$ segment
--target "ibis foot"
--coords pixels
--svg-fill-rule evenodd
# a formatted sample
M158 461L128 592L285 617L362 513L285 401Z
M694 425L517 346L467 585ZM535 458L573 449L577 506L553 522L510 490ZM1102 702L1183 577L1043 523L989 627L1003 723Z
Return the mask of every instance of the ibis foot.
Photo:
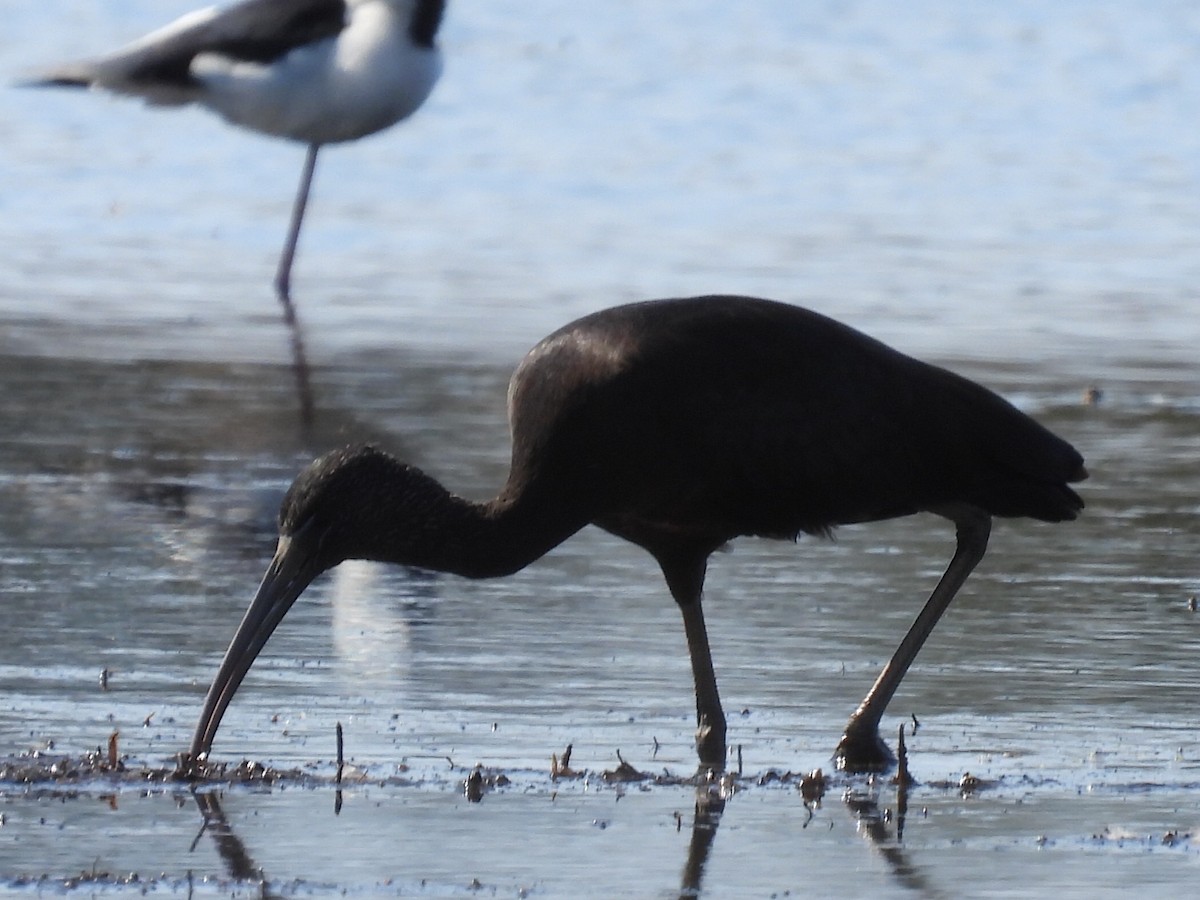
M834 756L836 766L839 770L854 774L879 773L887 772L896 765L896 757L880 737L877 726L863 726L851 719L837 747Z

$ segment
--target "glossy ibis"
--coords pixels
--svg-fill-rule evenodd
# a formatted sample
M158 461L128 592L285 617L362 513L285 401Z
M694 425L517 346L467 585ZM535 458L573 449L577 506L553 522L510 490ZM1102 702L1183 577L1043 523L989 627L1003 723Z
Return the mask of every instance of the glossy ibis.
M426 474L368 446L339 449L318 459L294 481L281 507L278 550L211 684L189 751L192 761L206 758L225 710L250 666L290 607L315 576L347 559L377 560L482 578L510 575L591 523L644 548L657 560L682 614L693 669L701 767L723 769L727 733L700 604L708 556L724 543L743 534L792 540L800 533L827 535L835 526L933 512L955 523L958 547L939 585L849 723L836 752L841 766L874 771L891 765L891 754L877 734L882 713L921 646L986 548L992 517L1027 517L1052 522L1074 519L1084 504L1067 484L1087 477L1079 452L992 392L947 370L920 362L827 317L790 305L742 297L715 296L634 303L584 317L541 340L520 363L508 387L513 456L508 481L497 497L481 504L455 496Z

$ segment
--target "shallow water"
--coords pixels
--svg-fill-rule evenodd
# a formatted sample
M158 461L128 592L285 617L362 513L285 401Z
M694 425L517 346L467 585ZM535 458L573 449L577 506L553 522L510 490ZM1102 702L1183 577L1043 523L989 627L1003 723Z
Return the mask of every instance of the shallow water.
M240 894L377 894L668 897L697 887L694 847L708 847L699 888L705 896L1179 895L1196 881L1200 758L1194 690L1200 621L1187 602L1200 588L1200 316L1196 316L1200 19L1188 3L1013 4L968 12L951 3L653 5L452 4L445 35L448 71L427 109L389 135L325 153L295 277L318 403L315 432L301 435L284 334L268 288L301 153L215 124L200 113L159 114L94 97L0 90L0 564L0 759L44 749L77 758L117 732L130 768L168 769L189 738L206 686L272 551L275 508L292 475L315 452L348 440L375 439L469 497L489 496L507 466L504 385L520 352L572 316L631 298L732 290L804 303L992 386L1077 445L1087 457L1086 516L1067 526L999 522L988 554L895 697L885 729L920 720L908 743L915 777L901 836L895 787L837 780L819 809L807 810L793 784L755 784L766 772L825 768L842 726L922 603L953 549L949 526L931 517L840 530L834 542L741 542L711 562L706 609L720 683L745 772L715 831L693 830L694 789L677 783L612 786L601 775L621 757L645 772L688 775L693 765L690 677L680 621L649 557L590 529L515 577L488 583L360 564L343 566L312 588L271 641L227 715L214 754L316 773L319 782L224 790L209 827L186 789L117 779L0 785L0 885L7 891L88 889ZM187 3L30 5L0 37L4 74L128 39ZM461 786L477 761L511 782L469 804ZM342 722L351 770L334 814L334 728ZM569 745L586 781L551 781L548 760ZM956 786L967 771L984 782L965 798Z

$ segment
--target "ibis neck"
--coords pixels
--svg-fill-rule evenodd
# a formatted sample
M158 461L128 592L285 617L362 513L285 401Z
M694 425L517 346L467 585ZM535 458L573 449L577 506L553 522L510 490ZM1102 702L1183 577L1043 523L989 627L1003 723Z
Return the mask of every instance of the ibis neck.
M545 554L587 524L586 518L566 513L559 503L539 502L528 496L504 494L487 502L476 502L451 494L432 478L421 487L420 497L405 504L409 514L379 530L380 540L372 553L364 554L365 558L402 564L474 578L500 577L518 571Z

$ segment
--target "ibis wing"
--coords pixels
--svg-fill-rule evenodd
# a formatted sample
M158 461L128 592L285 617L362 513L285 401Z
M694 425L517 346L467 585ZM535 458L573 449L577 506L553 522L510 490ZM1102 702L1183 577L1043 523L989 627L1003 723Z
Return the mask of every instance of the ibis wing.
M927 467L938 465L915 427L925 411L911 403L911 395L889 382L887 370L870 367L870 360L832 359L817 370L801 363L790 369L784 363L764 379L697 393L694 409L670 414L686 436L675 444L682 456L679 465L703 473L707 505L724 513L731 532L779 537L826 532L837 525L909 514L931 502L925 493Z
M697 395L705 404L678 416L679 427L688 429L694 450L686 450L685 463L703 472L719 508L727 508L740 533L778 535L825 531L837 525L897 517L965 502L999 516L1027 516L1053 522L1074 518L1083 503L1066 484L1083 476L1080 456L1073 448L990 390L948 371L890 351L845 345L837 352L792 365L776 357L774 377L765 371L724 393L715 387ZM759 361L748 358L743 362L752 373Z

